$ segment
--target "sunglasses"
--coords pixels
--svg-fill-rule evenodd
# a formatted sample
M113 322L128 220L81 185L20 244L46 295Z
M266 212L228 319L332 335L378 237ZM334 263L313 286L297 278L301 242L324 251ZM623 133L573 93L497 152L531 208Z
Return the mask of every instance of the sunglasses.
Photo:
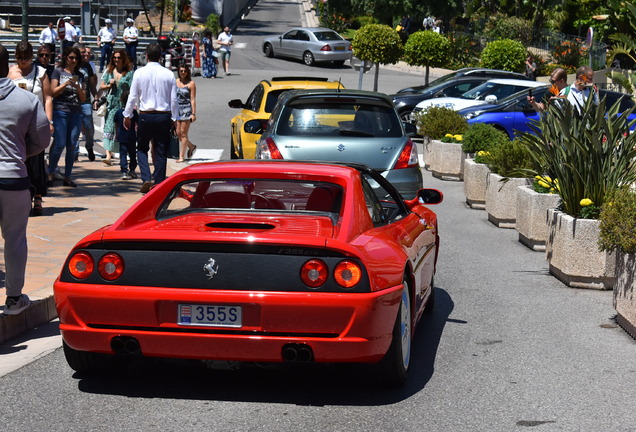
M37 55L39 56L37 57L47 58L51 56L50 54L42 53L41 53Z
M77 60L77 56L67 56L67 59L70 60Z
M115 60L119 60L123 58L120 56L116 56L112 58Z
M16 60L21 61L28 61L33 59L30 57L16 57Z

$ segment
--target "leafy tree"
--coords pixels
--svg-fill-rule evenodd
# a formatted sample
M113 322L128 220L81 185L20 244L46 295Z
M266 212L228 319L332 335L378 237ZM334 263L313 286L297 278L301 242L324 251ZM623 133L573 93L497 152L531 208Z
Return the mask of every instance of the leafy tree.
M482 66L487 68L507 70L508 71L519 72L523 71L526 57L526 50L520 42L507 39L493 41L488 43L482 52L481 61Z
M425 83L427 86L429 82L429 67L442 67L447 66L450 60L451 44L447 38L433 31L419 31L409 36L404 48L404 60L411 65L422 66L426 66Z
M353 50L355 56L364 61L369 61L375 64L374 91L377 91L378 85L379 64L395 64L401 57L403 50L402 43L398 33L389 26L380 24L370 24L360 28L356 33L352 42Z

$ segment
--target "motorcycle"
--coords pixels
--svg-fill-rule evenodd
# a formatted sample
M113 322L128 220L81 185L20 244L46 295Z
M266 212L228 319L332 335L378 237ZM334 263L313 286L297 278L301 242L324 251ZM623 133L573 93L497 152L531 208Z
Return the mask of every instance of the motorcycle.
M167 35L159 35L156 42L162 47L161 63L166 67L168 67L172 70L177 70L179 66L185 62L185 50L182 42L180 38L171 33ZM168 62L168 55L170 56Z

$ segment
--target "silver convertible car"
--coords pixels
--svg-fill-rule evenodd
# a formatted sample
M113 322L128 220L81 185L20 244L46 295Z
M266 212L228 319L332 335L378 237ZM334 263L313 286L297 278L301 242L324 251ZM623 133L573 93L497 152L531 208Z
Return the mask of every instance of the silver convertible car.
M273 110L263 135L256 144L256 159L280 159L353 162L366 165L383 175L407 199L412 199L422 187L422 176L419 165L417 146L408 138L416 133L415 127L408 123L402 123L389 96L381 93L357 90L312 89L308 90L290 90L282 94Z
M333 30L326 28L318 27L320 28L294 28L279 36L270 37L263 40L262 45L262 50L266 57L285 57L303 60L306 65L310 66L317 62L332 62L336 65L341 65L351 57L352 51L351 43L345 39Z

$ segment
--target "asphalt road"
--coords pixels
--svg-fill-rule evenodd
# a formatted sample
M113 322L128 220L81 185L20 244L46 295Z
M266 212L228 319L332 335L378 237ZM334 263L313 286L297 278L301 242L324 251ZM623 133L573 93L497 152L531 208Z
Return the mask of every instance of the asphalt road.
M470 209L464 204L463 183L438 181L425 172L424 185L442 190L446 201L435 207L440 221L441 246L436 279L435 311L420 324L414 338L411 377L401 389L377 388L348 369L321 367L305 369L219 371L180 361L139 362L117 375L92 378L75 375L66 364L61 349L46 345L39 358L0 378L0 422L7 430L86 431L156 430L337 431L526 431L636 431L636 385L636 343L613 323L612 293L568 288L548 274L544 253L530 251L517 241L517 231L497 228L488 222L484 211ZM289 67L284 73L341 74L350 78L345 84L356 87L358 78L350 69L308 68L290 61L264 59L252 46L264 34L292 24L299 11L295 2L261 1L247 18L255 35L242 35L240 27L235 37L247 44L243 52L234 52L232 77L206 81L201 87L207 119L193 126L193 142L227 150L229 143L229 119L233 113L226 105L229 98L245 98L258 79L279 74L276 68ZM55 335L54 325L18 342L0 347L0 363L4 363L10 352L19 353ZM389 92L418 81L418 77L382 70L380 90Z

